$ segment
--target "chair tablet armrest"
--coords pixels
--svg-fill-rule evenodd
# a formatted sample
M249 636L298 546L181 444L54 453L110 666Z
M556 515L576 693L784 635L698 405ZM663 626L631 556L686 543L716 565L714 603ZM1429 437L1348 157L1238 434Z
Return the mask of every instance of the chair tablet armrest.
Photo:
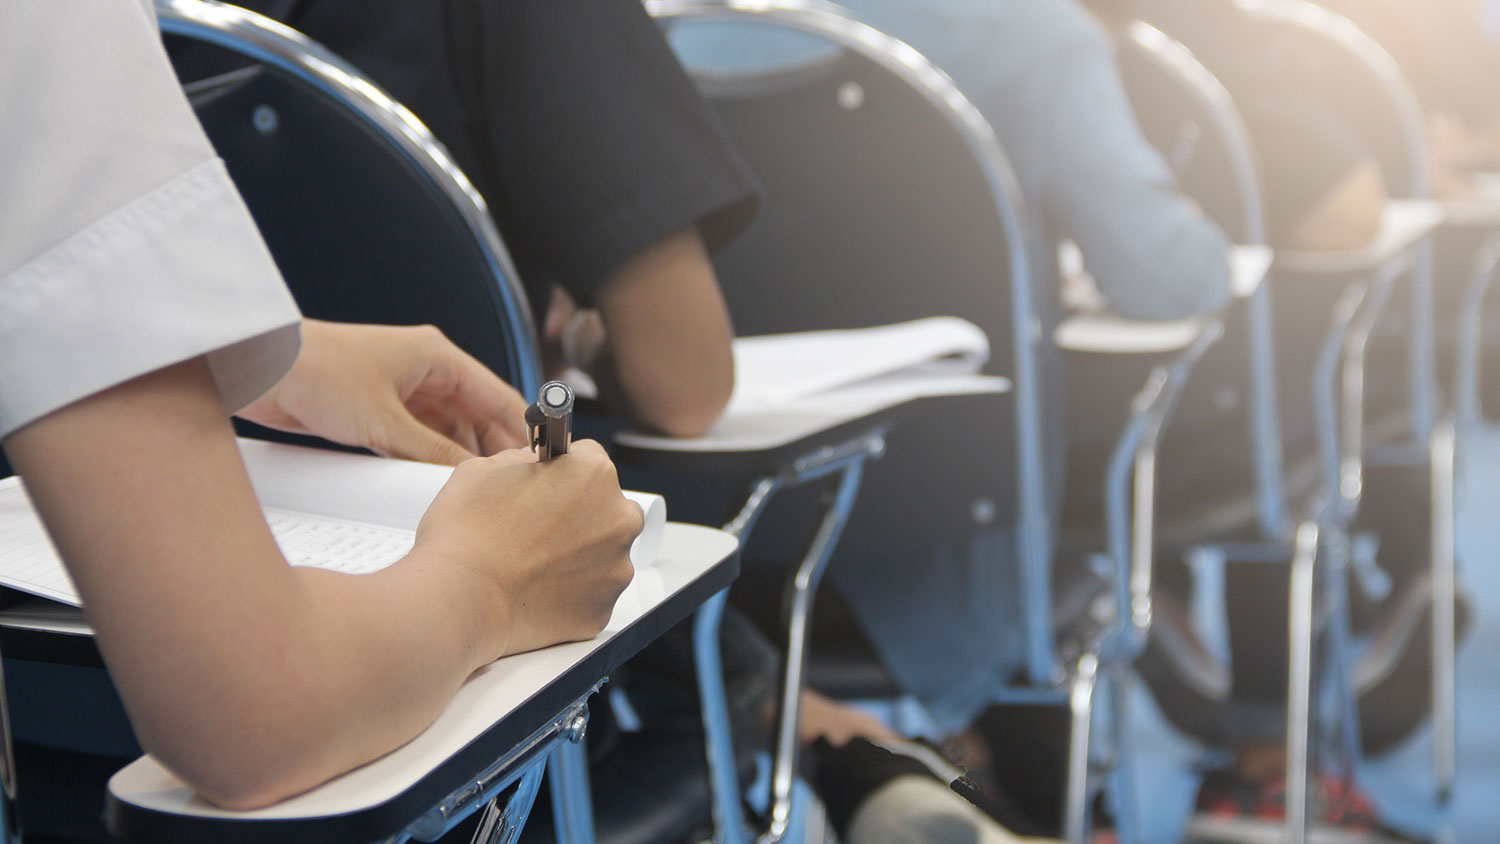
M1338 277L1361 272L1371 272L1400 257L1443 223L1447 213L1445 204L1433 200L1401 199L1388 201L1383 212L1380 230L1368 246L1356 250L1317 251L1278 250L1275 257L1275 268L1302 275L1324 275Z
M1231 273L1231 292L1235 299L1240 300L1249 299L1259 291L1267 277L1275 256L1274 252L1268 245L1242 245L1231 247L1229 258Z
M1165 321L1132 320L1106 311L1073 315L1062 321L1055 330L1054 343L1060 349L1071 352L1110 355L1161 355L1186 350L1203 331L1210 320L1204 317Z

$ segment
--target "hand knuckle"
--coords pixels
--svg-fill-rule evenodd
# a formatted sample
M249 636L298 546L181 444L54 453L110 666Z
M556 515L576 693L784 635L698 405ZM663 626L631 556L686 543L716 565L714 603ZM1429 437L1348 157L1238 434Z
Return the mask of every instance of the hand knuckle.
M633 536L638 534L644 529L645 521L645 514L643 508L635 502L628 499L623 499L626 505L624 509L624 524Z

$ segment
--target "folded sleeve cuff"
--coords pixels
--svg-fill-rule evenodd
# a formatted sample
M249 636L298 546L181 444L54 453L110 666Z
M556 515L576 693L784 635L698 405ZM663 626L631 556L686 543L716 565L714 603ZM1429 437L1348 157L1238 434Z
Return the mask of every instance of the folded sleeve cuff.
M216 159L200 164L78 232L0 280L0 436L82 398L172 364L206 355L227 412L235 411L271 387L291 366L299 347L301 317L222 162Z

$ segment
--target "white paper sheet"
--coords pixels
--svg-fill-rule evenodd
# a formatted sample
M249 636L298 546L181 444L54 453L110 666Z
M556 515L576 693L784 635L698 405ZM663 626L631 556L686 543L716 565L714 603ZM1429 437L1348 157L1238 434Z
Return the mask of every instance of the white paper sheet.
M355 574L377 571L399 560L411 549L419 519L452 471L445 467L241 439L240 447L255 490L279 546L291 563ZM76 607L81 602L56 550L31 505L19 477L0 480L0 584ZM646 526L631 548L631 559L638 569L649 567L656 558L666 521L666 503L660 496L627 491L625 495L642 507Z
M775 407L827 394L875 378L901 372L922 371L956 374L977 372L989 357L988 341L980 328L957 317L935 317L898 324L861 329L809 332L741 338L734 342L736 385L726 415Z

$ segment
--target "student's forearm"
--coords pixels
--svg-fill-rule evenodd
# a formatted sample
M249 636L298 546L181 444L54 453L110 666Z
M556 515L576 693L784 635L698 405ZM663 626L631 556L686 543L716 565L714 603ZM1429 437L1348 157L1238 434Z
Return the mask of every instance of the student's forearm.
M217 648L199 639L176 668L160 667L146 687L136 689L129 709L143 745L208 799L227 807L248 808L276 802L386 753L415 736L438 716L465 677L475 668L499 655L496 644L480 648L484 628L460 620L479 611L474 594L425 570L419 559L410 559L376 575L352 576L307 569L293 569L295 583L280 596L285 602L248 625L224 632ZM111 665L125 659L107 651ZM502 616L505 607L497 605L489 611Z
M383 575L364 579L293 569L283 560L262 518L206 368L200 362L172 367L58 412L7 437L6 447L82 593L101 648L143 744L206 796L229 806L259 805L294 792L395 747L428 723L479 658L476 649L502 648L503 630L490 638L478 634L479 601L450 577L418 577L423 559L405 560Z
M675 436L691 436L703 433L721 414L733 390L732 327L714 272L695 229L685 229L642 251L615 271L598 289L595 300L600 317L588 351L590 370L617 411L645 427Z
M676 436L691 436L708 427L717 416L716 410L706 422L693 417L709 415L706 408L702 411L679 407L683 399L688 399L687 391L675 391L665 397L652 398L645 395L651 388L650 379L642 386L627 386L602 320L596 310L582 311L570 333L570 359L593 380L599 392L599 398L612 413L643 428Z

